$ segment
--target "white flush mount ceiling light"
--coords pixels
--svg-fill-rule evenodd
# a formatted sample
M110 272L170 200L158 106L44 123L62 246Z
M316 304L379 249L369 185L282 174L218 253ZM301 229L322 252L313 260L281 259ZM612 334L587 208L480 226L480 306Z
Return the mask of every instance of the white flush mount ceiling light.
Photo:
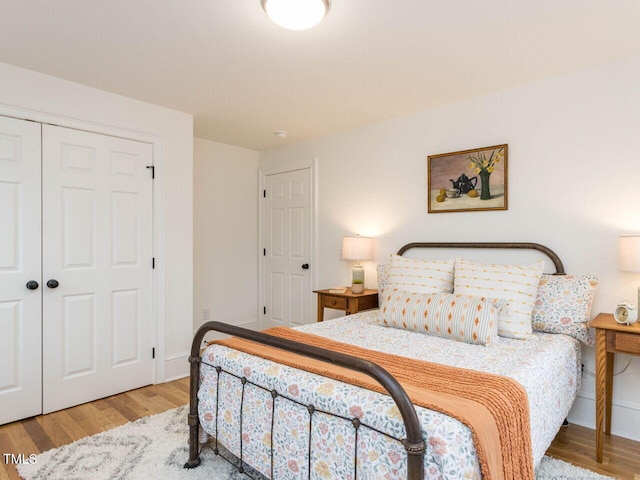
M262 4L263 8L271 20L278 25L284 28L292 30L304 30L312 28L321 22L330 9L330 0L262 0Z

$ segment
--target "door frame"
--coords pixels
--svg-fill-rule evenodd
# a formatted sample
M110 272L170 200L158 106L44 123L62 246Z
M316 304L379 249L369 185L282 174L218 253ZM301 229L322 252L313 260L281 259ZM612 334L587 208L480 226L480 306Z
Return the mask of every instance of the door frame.
M267 168L259 168L258 173L259 177L258 208L258 255L259 259L258 266L258 325L261 330L267 327L264 314L265 298L265 276L266 272L264 250L266 244L264 216L265 212L263 191L265 190L266 176L280 174L298 170L309 169L310 175L310 196L311 204L310 213L311 243L310 247L311 255L311 291L317 288L319 257L316 246L318 245L317 204L317 157L312 159L293 162ZM309 305L313 305L313 292L309 291ZM310 308L311 322L315 309Z
M165 249L164 220L164 140L161 136L88 121L81 120L39 111L12 106L0 103L0 115L17 119L47 124L116 137L151 144L155 179L152 186L153 206L152 232L153 238L153 256L161 261L156 262L156 266L152 271L152 313L154 334L155 354L153 365L153 378L154 384L163 383L165 379L165 350L166 312L164 283L165 271L164 253Z

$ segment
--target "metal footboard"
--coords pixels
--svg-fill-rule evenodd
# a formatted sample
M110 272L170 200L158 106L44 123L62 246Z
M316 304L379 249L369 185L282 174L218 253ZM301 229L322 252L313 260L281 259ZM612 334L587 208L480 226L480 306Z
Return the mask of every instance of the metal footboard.
M420 423L413 405L405 391L396 379L384 369L376 364L356 357L277 337L220 322L208 322L199 328L192 342L190 361L190 406L188 422L190 428L189 439L189 458L184 468L194 468L201 464L198 437L200 422L198 414L198 395L201 361L200 350L205 334L210 331L216 331L256 342L262 344L334 364L366 374L376 380L388 393L397 405L405 426L406 438L401 441L407 453L407 480L424 480L424 460L425 444L422 436ZM308 405L309 413L313 415L313 405ZM241 459L239 470L243 468ZM246 378L241 378L244 385Z

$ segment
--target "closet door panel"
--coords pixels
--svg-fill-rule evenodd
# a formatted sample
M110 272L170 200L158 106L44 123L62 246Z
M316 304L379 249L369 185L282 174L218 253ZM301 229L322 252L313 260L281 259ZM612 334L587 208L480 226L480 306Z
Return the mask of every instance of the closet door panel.
M45 413L152 383L153 365L152 356L153 340L152 307L152 176L147 166L152 164L152 150L149 144L46 125L43 129L43 280L55 279L58 284L55 288L45 287L43 292L44 322L44 409Z
M41 126L36 123L4 117L0 117L0 406L0 424L6 423L41 413L41 300L41 178L40 174Z

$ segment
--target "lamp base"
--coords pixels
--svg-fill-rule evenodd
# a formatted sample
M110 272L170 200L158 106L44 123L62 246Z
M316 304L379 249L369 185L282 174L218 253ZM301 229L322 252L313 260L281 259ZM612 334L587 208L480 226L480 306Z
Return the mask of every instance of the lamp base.
M362 265L358 264L354 266L352 276L353 281L351 282L354 283L360 283L364 284L364 269Z
M352 285L351 289L352 293L362 293L364 289L364 269L362 265L356 264L353 269L352 280Z

